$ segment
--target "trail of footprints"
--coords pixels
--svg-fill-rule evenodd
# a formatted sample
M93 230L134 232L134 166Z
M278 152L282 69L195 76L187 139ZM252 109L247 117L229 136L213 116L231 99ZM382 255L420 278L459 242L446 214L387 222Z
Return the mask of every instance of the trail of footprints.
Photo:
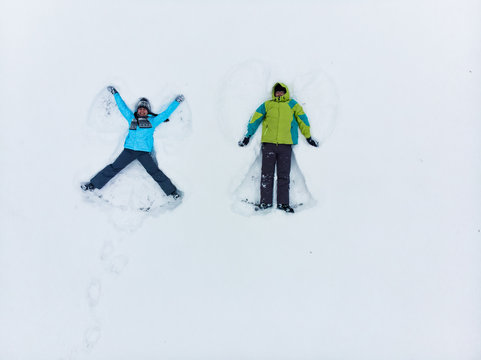
M86 300L90 314L89 325L83 333L83 341L79 346L72 348L67 356L58 360L78 360L86 357L93 350L100 340L102 335L101 322L97 314L98 307L101 302L103 287L101 276L92 278L86 290ZM106 241L103 245L100 255L101 266L107 275L119 276L128 264L128 256L116 253L116 245L110 241Z

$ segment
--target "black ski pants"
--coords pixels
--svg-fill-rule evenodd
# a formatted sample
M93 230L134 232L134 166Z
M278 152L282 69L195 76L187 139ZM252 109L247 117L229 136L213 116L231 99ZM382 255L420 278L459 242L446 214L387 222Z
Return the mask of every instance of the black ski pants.
M277 164L277 204L289 204L289 192L290 174L291 162L292 146L287 144L282 144L262 143L262 166L260 192L261 196L260 203L272 204L273 199L274 172Z
M146 170L159 185L166 194L169 195L173 193L176 189L169 178L160 170L149 152L132 150L125 148L114 162L108 165L91 179L91 183L97 188L100 189L109 181L130 163L136 159L139 161Z

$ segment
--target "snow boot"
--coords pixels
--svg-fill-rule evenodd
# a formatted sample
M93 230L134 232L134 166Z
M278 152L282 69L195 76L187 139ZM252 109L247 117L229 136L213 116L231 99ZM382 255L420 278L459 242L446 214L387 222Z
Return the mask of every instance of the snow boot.
M256 205L255 209L256 211L261 210L265 210L270 208L274 205L265 203L261 203L257 205Z
M288 213L294 213L294 209L287 204L278 204L277 207L277 209L282 210Z
M81 184L81 189L84 191L92 191L96 188L95 187L90 181L89 183L85 183Z
M182 197L183 195L182 191L176 190L169 195L170 196L171 196L176 200Z

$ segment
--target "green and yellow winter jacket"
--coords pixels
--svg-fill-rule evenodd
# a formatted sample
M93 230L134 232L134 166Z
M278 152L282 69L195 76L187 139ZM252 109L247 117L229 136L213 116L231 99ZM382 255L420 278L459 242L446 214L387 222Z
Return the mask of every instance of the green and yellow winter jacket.
M307 138L311 138L310 131L310 125L307 117L302 108L294 99L290 99L289 91L286 85L281 83L276 83L272 89L272 100L268 100L259 106L249 122L246 136L251 137L255 132L262 121L262 135L261 142L265 143L284 144L298 144L298 129L300 129L302 134ZM281 97L275 97L274 88L278 84L285 88L287 92Z

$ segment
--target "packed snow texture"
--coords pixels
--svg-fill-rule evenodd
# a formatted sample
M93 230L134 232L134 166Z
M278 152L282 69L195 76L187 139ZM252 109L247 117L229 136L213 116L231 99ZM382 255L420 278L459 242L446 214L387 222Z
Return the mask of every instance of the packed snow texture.
M160 359L201 359L472 360L481 358L481 204L480 200L481 167L481 21L479 0L413 1L208 1L22 1L0 2L0 102L3 130L0 134L0 350L1 360ZM267 98L275 81L285 82L308 115L313 137L321 141L320 149L309 146L301 135L294 151L292 197L307 204L292 216L274 209L260 217L242 203L243 195L255 196L259 169L260 133L244 149L237 146L255 109ZM160 167L186 195L176 208L166 207L164 193L136 161L102 190L104 200L86 197L78 187L120 154L128 125L118 112L105 88L113 84L131 108L140 96L149 98L156 113L181 92L187 98L167 123L161 124L154 135L155 157ZM148 201L155 199L158 211L137 211Z

